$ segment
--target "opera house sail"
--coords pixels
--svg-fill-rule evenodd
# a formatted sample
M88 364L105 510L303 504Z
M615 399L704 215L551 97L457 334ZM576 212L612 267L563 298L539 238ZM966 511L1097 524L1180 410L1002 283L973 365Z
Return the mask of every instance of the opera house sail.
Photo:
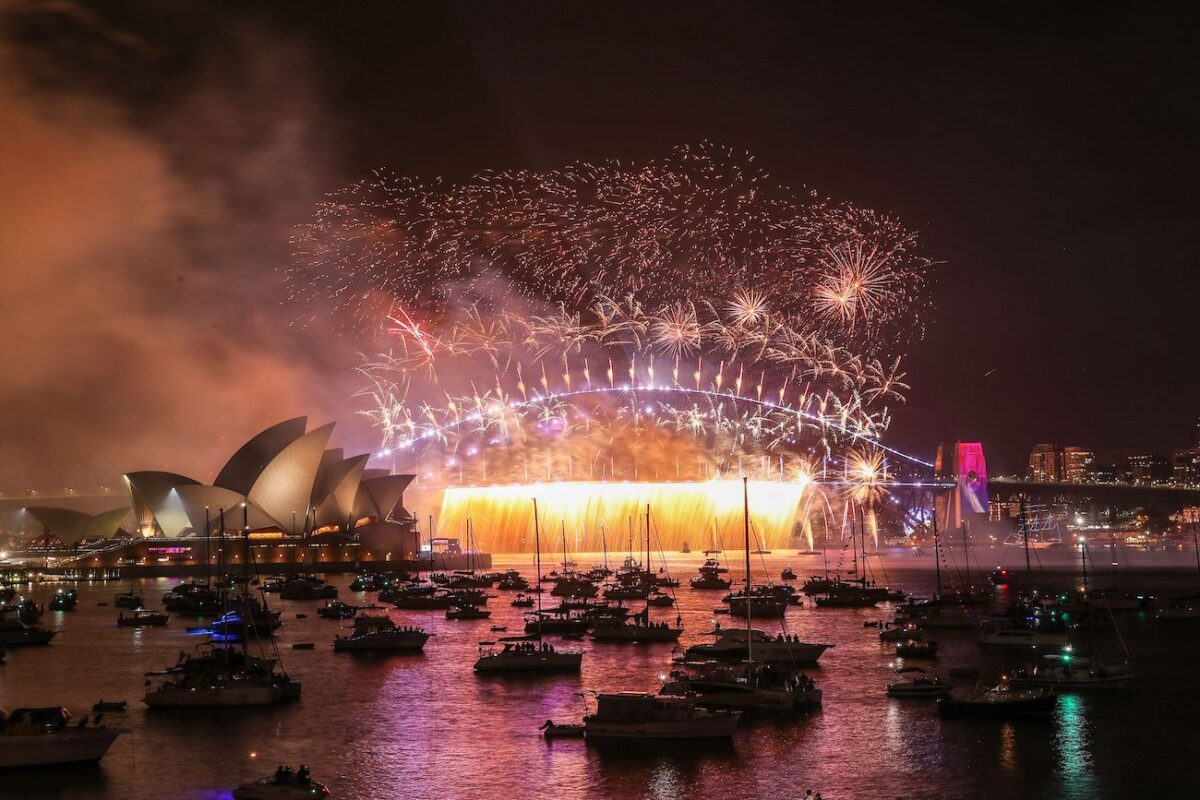
M421 555L415 517L403 504L404 491L416 476L368 468L369 454L346 455L343 450L328 448L333 423L309 430L305 416L278 422L245 442L221 468L211 484L180 474L154 470L132 471L123 475L128 502L99 513L45 506L23 508L40 532L24 543L28 552L66 571L120 571L126 574L174 574L211 569L223 542L226 559L252 558L266 569L297 564L330 569L373 563L414 564ZM243 543L237 546L225 540L237 538Z

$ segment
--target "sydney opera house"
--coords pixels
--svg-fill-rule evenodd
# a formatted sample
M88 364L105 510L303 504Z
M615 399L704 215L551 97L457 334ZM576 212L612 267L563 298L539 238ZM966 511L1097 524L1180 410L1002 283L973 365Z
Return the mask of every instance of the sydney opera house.
M97 514L66 508L27 506L24 510L41 529L26 552L52 554L59 567L83 570L135 568L207 569L221 558L231 565L250 558L265 566L300 565L351 566L357 563L416 561L420 546L415 517L403 505L403 494L415 476L367 468L368 454L347 457L342 450L327 448L334 424L307 430L307 419L300 417L279 423L257 434L236 451L209 485L180 474L158 471L131 472L123 476L129 503Z

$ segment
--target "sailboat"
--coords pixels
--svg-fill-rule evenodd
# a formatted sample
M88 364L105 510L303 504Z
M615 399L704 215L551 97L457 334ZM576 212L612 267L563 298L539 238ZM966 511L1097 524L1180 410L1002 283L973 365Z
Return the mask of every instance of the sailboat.
M693 589L708 590L728 590L732 584L731 580L723 576L728 573L728 569L721 565L719 556L722 552L721 548L717 541L716 528L716 522L714 518L713 525L711 547L703 552L707 558L699 569L697 575L690 580L690 584Z
M600 520L599 526L602 548L602 561L601 565L595 565L589 570L588 575L589 579L596 581L601 581L614 573L610 567L607 547L606 526L604 520Z
M542 592L537 592L536 634L530 637L518 637L502 642L486 641L480 643L478 658L474 665L474 671L488 673L531 673L554 672L580 672L583 651L571 650L558 650L551 645L542 641ZM540 529L537 501L533 499L535 537L535 566L537 575L541 575Z
M143 701L152 708L181 708L272 705L300 698L301 684L276 667L280 657L276 649L273 657L253 656L248 652L246 642L249 636L244 636L238 649L210 642L200 646L200 652L192 656L183 652L175 665L165 670L147 673L147 690ZM243 529L246 552L245 564L248 570L252 556L249 545L249 529L246 507L243 506ZM243 619L252 619L253 610L247 602L248 593L241 594ZM222 609L229 610L228 589L221 589ZM224 532L224 509L221 509L221 527ZM248 625L245 632L253 633L256 627ZM156 685L149 678L161 678Z
M1157 611L1156 617L1161 620L1174 621L1200 620L1200 592L1191 596L1172 598L1169 602L1168 606ZM1194 547L1198 573L1200 573L1200 539L1197 535L1197 520L1193 517L1191 524Z
M1066 645L1060 653L1047 654L1041 663L1029 665L1013 671L1009 681L1013 687L1032 688L1046 687L1062 691L1102 690L1107 691L1126 689L1135 677L1132 665L1127 658L1120 663L1105 664L1093 658L1093 626L1085 623L1088 636L1088 652L1083 655L1076 654L1070 645ZM1083 583L1084 620L1088 619L1087 559L1086 542L1080 541L1080 548Z
M633 533L632 518L630 524L630 553L621 568L616 571L613 582L606 587L604 597L611 600L647 600L660 582L652 572L651 559L650 506L647 504L645 517L646 537L645 563L640 565L633 557L632 551Z
M756 652L762 649L761 637L767 636L752 627L752 611L747 607L743 641L746 661L736 665L713 663L687 664L685 669L673 671L659 691L660 696L695 697L697 704L703 707L754 710L792 711L821 705L822 694L813 681L797 669L788 667L785 659L774 658L755 660ZM748 479L743 478L745 543L746 597L753 597L751 572L748 497ZM790 655L792 645L796 645L796 655L801 656L801 648L820 648L811 658L813 662L827 646L803 644L793 637L781 634L771 641L771 645L788 645L786 652ZM792 664L805 663L809 659L797 658ZM690 648L689 655L697 649Z
M667 623L651 623L649 619L649 605L640 612L632 615L630 621L612 617L599 620L591 634L592 640L599 641L644 643L676 641L683 632L683 628L678 617L674 626Z
M491 588L496 582L496 577L479 575L475 567L475 556L477 549L474 534L473 521L468 517L466 534L467 546L467 570L456 571L445 585L451 589L484 589Z
M113 605L118 608L137 609L142 608L144 604L143 598L134 591L134 582L131 578L129 591L117 593L114 597Z

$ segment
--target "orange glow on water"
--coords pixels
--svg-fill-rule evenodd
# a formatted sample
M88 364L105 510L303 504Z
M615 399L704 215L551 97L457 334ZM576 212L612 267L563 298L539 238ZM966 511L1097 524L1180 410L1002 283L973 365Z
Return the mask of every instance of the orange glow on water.
M533 551L533 498L537 498L544 553L560 550L564 525L570 551L599 552L605 543L612 553L628 549L631 518L634 531L634 550L644 549L644 524L646 505L650 505L655 549L679 550L685 540L694 551L709 548L715 526L720 541L729 549L739 549L742 542L742 483L738 479L688 483L654 483L560 482L540 484L445 488L437 527L440 536L461 537L470 517L480 547L498 553ZM807 484L750 481L749 490L752 532L765 549L792 547L793 528Z

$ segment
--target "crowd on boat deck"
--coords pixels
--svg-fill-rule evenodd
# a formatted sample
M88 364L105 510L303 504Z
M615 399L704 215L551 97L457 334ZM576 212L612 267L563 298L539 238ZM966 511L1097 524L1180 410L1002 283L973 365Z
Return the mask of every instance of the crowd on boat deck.
M522 643L514 645L510 645L506 647L509 651L523 653L548 652L554 652L554 648L549 643L540 643L536 645L533 643Z
M799 635L778 633L774 638L774 641L779 642L800 643L801 641Z
M274 776L274 782L277 784L286 784L291 783L294 777L296 782L302 785L308 784L311 779L310 770L307 764L301 764L298 769L294 774L290 765L279 765Z

